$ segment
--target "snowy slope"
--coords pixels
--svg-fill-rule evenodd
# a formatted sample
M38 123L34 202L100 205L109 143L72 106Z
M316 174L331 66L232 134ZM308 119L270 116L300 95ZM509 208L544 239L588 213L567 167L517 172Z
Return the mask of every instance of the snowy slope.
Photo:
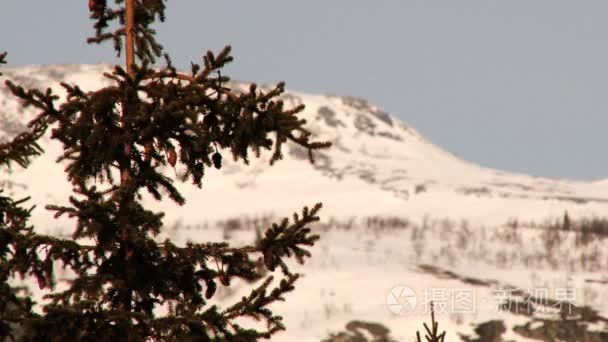
M320 200L325 203L324 216L390 214L418 218L428 215L435 217L464 218L481 223L502 223L513 217L532 221L562 215L566 209L573 216L604 212L608 207L608 183L590 183L538 178L483 168L460 159L434 145L409 126L361 99L326 95L313 95L291 92L285 96L287 104L306 104L305 116L311 129L319 139L333 141L333 149L317 153L317 165L308 164L302 151L294 146L288 147L285 159L270 169L266 156L247 167L229 164L221 171L209 170L203 192L186 183L178 185L189 202L184 207L176 208L169 203L152 205L167 212L168 223L178 218L194 223L202 219L214 219L230 215L263 213L271 209L282 215ZM102 72L108 69L108 65L59 65L4 69L5 76L20 84L41 88L52 87L57 90L59 81L79 83L86 90L103 86ZM22 173L19 169L10 179L44 191L32 193L36 202L66 201L71 188L64 180L62 166L53 162L61 150L59 144L45 141L44 146L49 153L35 161L31 168ZM0 96L0 111L3 115L0 136L10 136L32 117L30 112L21 113L15 101L4 89ZM36 223L43 223L44 213L38 209ZM246 207L233 204L248 203Z
M524 227L514 231L503 225L510 219L540 222L550 217L561 217L566 209L572 218L608 213L608 181L584 182L539 178L484 168L462 160L432 144L411 127L363 100L349 97L290 92L284 96L288 105L306 104L304 116L318 140L330 140L335 144L331 149L317 153L315 165L309 164L300 148L286 146L285 159L269 168L267 154L247 167L228 162L221 170L208 170L201 190L188 184L177 184L188 203L181 208L167 201L159 203L147 198L148 207L166 212L167 226L180 221L180 229L167 229L166 234L178 242L228 239L236 243L249 243L255 235L249 228L231 235L202 223L239 216L258 217L265 215L284 216L319 201L324 202L322 240L313 250L313 258L305 266L293 266L305 275L287 302L275 307L285 318L289 330L275 338L280 341L318 341L329 333L342 330L347 322L358 319L380 322L389 327L397 340L412 340L414 329L422 329L421 323L429 319L420 304L416 312L403 316L395 315L387 308L386 297L394 286L405 285L415 290L421 302L424 291L434 288L474 290L478 299L477 308L473 314L444 313L439 315L441 325L449 331L448 341L458 340L458 334L473 335L473 325L494 318L509 323L505 338L521 341L527 340L513 332L513 325L525 323L530 318L495 311L495 290L509 286L524 288L546 287L551 289L574 286L581 295L577 304L588 305L608 314L608 292L602 282L606 280L600 271L608 268L608 257L598 241L576 250L574 236L562 235L555 246L547 247L542 232ZM43 208L46 203L65 204L72 188L64 179L63 166L54 162L61 151L60 145L47 139L42 143L47 153L25 171L17 168L0 176L8 190L19 196L32 195L31 202L38 204L32 223L42 231L66 234L74 224L67 219L54 220ZM78 84L88 91L105 85L100 73L109 69L109 65L62 65L3 68L5 77L27 87L59 89L59 80ZM0 138L13 137L33 115L30 111L23 112L6 90L0 91ZM374 215L408 218L410 223L387 228L370 225L364 219ZM222 302L237 299L246 288L237 284L224 291ZM358 222L348 228L332 226L330 218L343 222ZM245 87L235 82L232 87Z

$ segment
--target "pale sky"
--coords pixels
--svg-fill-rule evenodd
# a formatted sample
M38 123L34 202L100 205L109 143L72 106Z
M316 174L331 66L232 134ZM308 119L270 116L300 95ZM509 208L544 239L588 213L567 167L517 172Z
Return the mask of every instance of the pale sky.
M291 89L313 93L329 93L362 97L401 119L439 146L467 160L489 167L541 176L577 179L608 179L608 1L514 0L405 1L322 0L290 1L283 0L231 1L168 0L167 22L157 26L159 37L177 66L186 67L209 49L218 50L226 44L232 45L235 61L226 72L235 79L267 83L284 80ZM88 46L84 40L92 33L85 0L2 0L0 7L0 51L9 51L9 65L116 62L111 45Z

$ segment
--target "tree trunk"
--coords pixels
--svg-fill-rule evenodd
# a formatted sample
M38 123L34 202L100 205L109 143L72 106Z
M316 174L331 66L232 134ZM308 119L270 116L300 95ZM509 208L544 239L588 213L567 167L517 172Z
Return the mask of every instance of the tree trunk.
M125 43L126 65L127 72L130 77L134 77L134 72L133 68L135 61L135 0L125 0ZM125 197L122 197L119 210L122 212L118 222L123 221L121 236L122 239L121 248L124 253L125 261L125 279L127 282L127 286L131 286L129 280L133 276L132 271L131 258L133 253L130 241L131 239L127 225L128 221L126 213L127 204L133 200L130 190L124 192ZM132 142L126 141L124 147L124 153L123 160L120 166L121 170L121 187L124 191L131 177L131 164ZM123 310L128 311L132 311L132 290L129 288L123 292ZM135 100L136 96L133 98L127 95L127 99L122 106L122 123L125 128L126 122L126 117L131 114L130 111L131 104L128 100ZM129 333L126 340L131 341L131 337Z
M133 76L133 66L135 62L135 52L134 45L135 25L134 21L135 7L135 0L126 0L125 3L125 20L126 24L125 28L126 40L125 44L126 58L126 63L127 73L131 76Z

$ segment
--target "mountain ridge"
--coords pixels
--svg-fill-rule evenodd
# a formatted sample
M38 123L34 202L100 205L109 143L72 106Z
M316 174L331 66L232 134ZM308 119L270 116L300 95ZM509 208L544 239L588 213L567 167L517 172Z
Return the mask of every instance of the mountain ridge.
M157 210L166 211L168 220L200 221L199 214L210 220L242 214L258 215L272 208L278 215L286 215L319 199L325 203L325 215L336 216L389 215L421 218L427 216L456 218L484 222L503 223L514 217L529 220L540 220L563 215L565 211L572 215L596 215L608 210L608 183L563 180L537 177L486 168L461 159L435 145L410 126L365 100L358 97L302 93L288 90L282 97L288 107L305 104L306 108L302 115L316 140L330 140L333 148L315 153L316 164L308 164L305 151L294 145L285 145L284 160L268 168L269 154L264 154L248 166L241 166L228 161L222 170L207 172L202 191L186 183L176 184L189 202L183 207L173 207L169 202L157 203L148 196L147 203ZM3 68L4 78L26 87L53 88L63 95L58 82L78 83L86 92L110 83L101 74L112 67L107 64L85 65L67 64ZM65 180L62 165L57 165L54 160L61 152L61 146L45 137L42 145L50 154L36 159L29 170L16 170L4 180L23 185L20 190L46 189L43 193L32 194L34 202L41 203L51 200L66 203L71 187ZM33 114L30 110L23 111L7 89L3 88L0 93L0 139L6 139L23 129ZM34 220L41 224L49 224L49 217L38 210ZM229 87L246 89L247 83L231 82ZM203 212L194 208L199 205L208 208ZM269 85L260 85L259 90L269 89ZM167 170L169 176L175 171Z

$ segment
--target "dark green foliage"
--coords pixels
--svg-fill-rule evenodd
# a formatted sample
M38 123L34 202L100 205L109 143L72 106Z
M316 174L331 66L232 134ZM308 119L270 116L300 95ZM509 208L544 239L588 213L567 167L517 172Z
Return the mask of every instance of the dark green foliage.
M30 214L31 209L27 210L19 205L28 198L18 201L13 201L11 198L0 195L0 270L0 337L15 337L19 335L18 326L20 322L31 314L31 308L33 303L28 298L24 298L17 295L17 289L12 288L7 282L14 264L17 272L23 271L23 265L20 270L18 265L16 265L15 259L9 260L13 253L10 249L8 243L16 239L23 238L30 232L24 225Z
M431 328L425 322L423 325L425 329L424 341L421 337L420 332L416 331L416 342L424 342L422 341L431 342L445 342L446 331L440 332L438 327L438 323L435 319L435 315L434 306L431 302Z
M11 160L26 168L30 158L43 152L35 141L51 128L51 137L63 143L64 152L56 161L66 163L66 172L75 192L69 199L70 205L46 205L47 209L77 220L71 240L36 234L26 223L30 212L19 207L22 202L1 197L0 245L2 286L0 294L0 336L8 337L12 326L19 325L23 332L22 340L47 341L77 340L82 341L251 341L268 337L284 328L282 317L269 310L270 303L283 300L286 293L293 290L298 276L288 269L286 259L293 257L301 264L310 254L307 249L319 238L307 227L318 219L319 204L271 227L255 246L233 248L225 243L192 243L180 247L167 240L159 243L155 238L163 228L163 213L146 210L141 203L141 190L147 191L159 201L166 195L180 206L186 203L171 178L163 173L163 165L180 166L184 171L181 181L190 181L199 187L209 166L221 170L223 154L230 153L233 159L248 163L251 151L256 157L264 150L273 150L271 163L281 159L281 145L289 141L307 148L312 161L312 150L328 147L329 143L311 142L303 120L297 117L303 106L286 109L278 96L285 92L283 83L265 93L252 84L248 92L237 92L225 86L230 79L219 72L232 59L229 46L217 54L207 52L201 65L193 64L190 74L180 74L172 67L169 57L164 68L153 67L153 62L163 53L150 26L157 19L164 20L165 2L161 0L127 0L135 3L135 64L126 70L119 66L104 75L113 85L85 93L78 85L60 84L67 92L67 100L59 104L58 97L50 90L25 89L9 81L5 85L27 106L35 108L39 114L28 124L28 130L0 148L0 163L8 165ZM126 34L124 1L116 0L112 6L101 0L91 0L90 5L96 33L88 42L100 43L112 39L119 54ZM51 291L41 316L32 312L30 301L17 297L7 284L8 278L18 275L35 278L41 289L54 290L55 282L53 268L56 264L72 271L75 276L65 291ZM280 266L284 278L274 283L272 275L238 303L223 309L210 303L218 286L228 286L235 277L251 281L259 273L255 261L261 257L270 271ZM241 326L242 318L251 318L265 324L255 329ZM169 307L168 315L157 315L159 306ZM117 21L116 31L107 31Z
M11 143L0 144L0 165L11 167L11 162L15 162L22 167L28 167L30 160L30 158L39 155L43 152L39 145L36 142L38 138L42 136L46 127L32 123L29 127L31 130L18 135ZM0 65L7 64L5 60L7 53L0 53ZM0 77L2 74L0 71Z
M0 338L15 338L20 337L19 322L31 315L31 308L33 304L30 299L18 296L16 289L8 285L10 274L16 272L23 274L27 271L27 266L19 263L18 259L27 258L23 250L11 250L9 243L18 239L22 241L32 236L31 227L27 227L26 223L33 208L25 209L20 205L30 198L24 198L16 201L8 197L2 195L3 190L0 190ZM10 167L12 161L23 167L29 165L31 157L39 155L42 151L35 141L39 135L35 133L26 133L18 135L11 144L0 144L0 165ZM40 271L41 265L34 262L31 269L35 272ZM6 53L0 53L0 64L5 64Z
M150 27L156 20L165 21L165 0L143 0L141 5L136 6L135 16L136 24L135 28L136 40L136 56L146 65L155 62L156 58L161 56L163 48L155 39L156 32ZM117 7L108 6L107 0L90 0L91 17L94 21L95 36L88 39L87 43L101 43L108 40L112 40L117 54L120 55L122 51L123 42L125 35L125 10L124 6L125 0L115 0ZM113 31L109 31L111 24L117 20L120 25Z

